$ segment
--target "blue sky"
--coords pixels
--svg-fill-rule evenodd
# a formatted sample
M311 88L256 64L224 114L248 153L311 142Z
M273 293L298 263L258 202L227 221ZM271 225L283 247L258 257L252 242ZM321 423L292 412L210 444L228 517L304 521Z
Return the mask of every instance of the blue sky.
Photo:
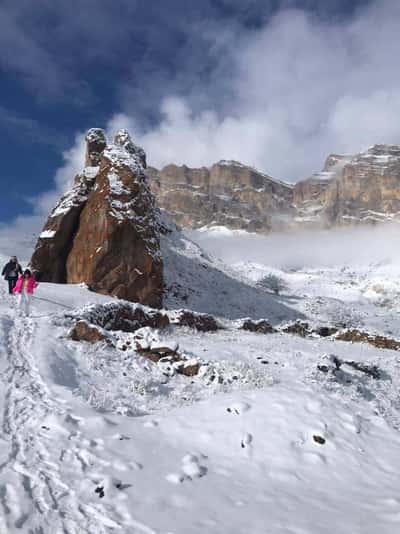
M4 0L0 5L0 113L2 172L2 194L0 198L0 222L8 223L19 215L41 215L38 198L52 190L58 195L67 180L53 184L56 173L67 176L78 168L76 144L82 141L78 134L93 126L106 127L109 131L123 124L132 130L136 141L147 149L149 162L159 166L170 161L192 165L208 164L223 157L237 159L259 167L277 177L294 181L319 168L328 152L359 148L371 140L395 142L400 129L390 117L400 104L399 75L395 73L398 55L397 25L400 19L397 1L335 0L72 0L63 3L49 0ZM373 122L365 122L365 110L373 106ZM377 110L384 100L383 112Z

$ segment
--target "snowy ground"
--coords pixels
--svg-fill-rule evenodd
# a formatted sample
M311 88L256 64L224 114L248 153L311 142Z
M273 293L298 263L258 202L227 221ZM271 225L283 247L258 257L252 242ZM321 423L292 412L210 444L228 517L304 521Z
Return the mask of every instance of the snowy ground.
M184 353L209 362L220 380L211 380L209 375L190 378L182 376L165 377L156 365L131 352L71 341L66 336L68 325L63 313L92 302L109 300L77 286L39 285L30 318L21 318L15 309L15 300L0 286L0 407L2 414L0 441L0 533L64 533L201 534L396 534L400 529L400 483L398 475L398 452L400 448L400 353L325 339L306 339L284 334L254 334L237 330L237 318L243 315L264 316L276 323L287 318L303 317L316 324L345 322L399 337L397 263L353 265L301 265L296 268L270 263L259 257L232 257L222 274L217 270L223 266L187 243L172 254L171 263L185 257L185 275L170 305L184 296L187 306L219 314L227 329L206 334L175 327L159 334L165 342L177 341ZM348 368L339 379L317 369L332 354L344 359L375 363L382 371L380 380ZM279 297L259 290L257 280L270 271L283 277L289 288ZM189 267L197 262L196 285L186 294L185 276L191 281ZM218 303L214 295L223 288L227 294ZM213 298L203 293L209 281ZM232 303L238 307L235 313L228 313Z

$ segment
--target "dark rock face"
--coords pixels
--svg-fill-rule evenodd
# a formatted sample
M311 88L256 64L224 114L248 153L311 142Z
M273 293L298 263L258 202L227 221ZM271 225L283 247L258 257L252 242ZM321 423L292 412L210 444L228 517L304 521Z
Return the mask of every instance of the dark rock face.
M98 150L103 146L102 130L89 130L87 138L87 162L92 163L76 179L75 187L63 197L51 214L40 237L31 261L32 267L41 273L41 281L77 283L84 282L95 291L157 307L162 305L163 269L159 239L159 215L154 198L147 184L143 164L145 158L143 150L134 145L126 131L118 132L112 145L106 146L99 156Z
M50 215L44 228L40 235L30 263L33 269L39 272L41 281L57 283L65 283L67 279L66 265L67 259L72 247L74 238L80 223L80 215L87 201L90 192L94 185L94 181L96 173L96 168L87 167L81 174L77 175L73 188L62 197Z

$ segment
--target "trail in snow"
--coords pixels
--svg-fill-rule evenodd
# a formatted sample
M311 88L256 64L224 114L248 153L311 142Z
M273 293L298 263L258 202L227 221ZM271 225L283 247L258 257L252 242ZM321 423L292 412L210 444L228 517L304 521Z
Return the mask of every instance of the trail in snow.
M93 497L85 503L78 498L77 489L67 484L63 480L76 481L77 485L90 478L88 471L98 471L101 478L101 460L84 446L87 441L81 431L81 418L73 414L63 400L54 397L42 379L30 349L37 325L32 319L16 319L11 317L1 317L1 347L6 350L7 367L3 375L3 381L6 387L1 438L9 443L8 457L0 464L0 498L2 510L0 523L3 533L21 529L25 532L57 532L68 534L86 533L91 534L102 534L120 529L122 524L117 512L111 508L96 502L95 487L86 489L93 492ZM133 520L125 514L124 524L133 524ZM21 487L25 494L24 499L19 498ZM141 527L137 532L152 532ZM52 421L51 428L47 423L48 419Z
M241 389L233 385L209 387L201 378L165 378L157 365L142 360L134 351L122 351L105 346L76 343L65 337L70 324L63 319L61 302L65 308L109 300L82 287L41 284L33 304L33 317L21 320L12 310L15 300L4 295L0 285L0 420L0 534L12 534L205 534L333 534L393 534L400 529L399 479L398 474L400 353L325 339L305 339L282 334L261 335L237 330L233 322L226 321L227 329L209 335L172 327L159 334L168 342L177 341L183 352L217 363L222 375L233 368L237 383L250 377ZM347 370L343 380L319 372L318 365L331 352L343 359L372 362L384 371L382 381ZM316 293L332 295L332 282L321 271ZM335 301L337 313L352 312L341 292ZM303 299L292 281L291 296L296 295L299 306ZM298 272L299 288L303 286L308 274ZM253 376L268 378L254 383ZM148 413L137 418L128 414Z

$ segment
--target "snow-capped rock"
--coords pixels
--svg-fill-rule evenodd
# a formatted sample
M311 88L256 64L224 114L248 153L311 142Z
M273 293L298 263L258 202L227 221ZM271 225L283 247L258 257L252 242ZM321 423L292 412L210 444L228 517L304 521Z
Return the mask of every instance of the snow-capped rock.
M78 283L84 282L95 291L146 304L160 308L162 301L163 275L163 262L160 254L159 233L159 213L144 174L145 156L144 151L132 143L129 133L124 130L118 132L112 144L106 146L104 132L99 129L90 129L87 135L86 169L76 179L74 187L60 201L50 216L40 237L31 261L32 267L41 273L43 281Z

